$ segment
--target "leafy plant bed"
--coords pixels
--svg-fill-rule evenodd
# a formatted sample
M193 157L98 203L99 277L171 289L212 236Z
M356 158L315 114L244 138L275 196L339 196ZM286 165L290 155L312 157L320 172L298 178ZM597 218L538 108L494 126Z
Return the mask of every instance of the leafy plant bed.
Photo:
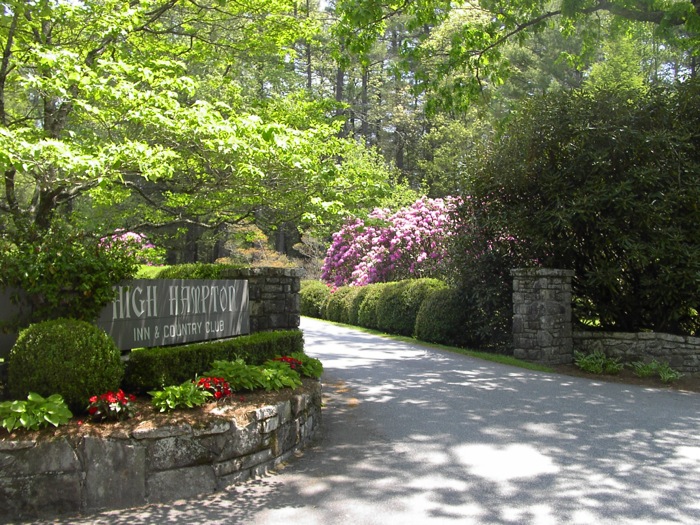
M90 422L85 415L74 416L68 424L57 427L49 427L34 431L19 428L9 433L0 427L0 441L48 440L63 437L97 436L106 438L127 435L136 430L186 424L196 428L218 420L229 420L234 419L239 426L244 426L250 422L252 414L259 408L284 402L293 396L312 393L317 387L318 380L303 377L301 387L294 389L287 388L277 391L256 390L251 392L237 393L223 401L209 403L199 407L168 412L160 412L152 405L150 396L137 397L135 403L135 416L124 421Z
M174 500L214 492L262 474L284 462L308 443L321 421L321 384L317 379L303 378L301 387L276 391L253 391L244 396L236 395L226 402L210 403L198 408L159 412L148 399L136 399L136 415L128 420L100 423L86 422L76 418L65 425L33 431L18 429L10 433L0 429L0 500L7 503L0 507L0 521L95 512L102 509L118 509Z

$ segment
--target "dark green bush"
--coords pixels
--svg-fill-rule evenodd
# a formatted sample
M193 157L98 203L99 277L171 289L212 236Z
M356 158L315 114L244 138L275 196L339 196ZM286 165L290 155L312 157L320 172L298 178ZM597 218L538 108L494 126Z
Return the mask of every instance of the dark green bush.
M377 306L382 293L387 284L385 283L374 283L364 286L367 290L364 294L358 310L358 325L367 328L374 329L378 329L377 314Z
M73 411L84 411L91 396L118 389L124 373L120 352L113 341L103 330L88 322L68 319L57 319L34 324L22 331L10 352L8 371L8 385L11 398L24 400L31 391L46 397L53 394L60 394Z
M352 292L352 287L348 286L344 286L336 289L330 294L325 303L323 310L324 318L331 321L343 323L349 323L349 315L348 306L345 298Z
M109 247L98 238L57 225L41 235L27 233L27 238L12 244L5 244L0 251L0 287L12 287L23 291L17 298L22 308L23 318L12 320L14 327L22 328L34 323L50 319L69 318L91 321L95 320L104 306L112 300L115 294L112 286L133 276L137 270L136 257L125 244L115 241Z
M480 334L477 325L474 321L475 308L460 290L449 288L441 288L430 291L422 304L416 317L415 334L418 339L429 342L464 347L470 346L477 347L483 343L483 339Z
M295 352L303 352L303 334L297 330L262 332L223 340L168 347L156 347L131 351L126 367L124 386L128 391L139 393L161 388L165 386L177 385L207 371L215 360L232 361L239 358L252 365L258 365L279 355L288 355Z
M464 166L469 175L464 191L472 197L461 216L470 227L455 251L477 260L496 247L508 244L532 265L574 270L575 313L580 319L597 321L603 329L629 331L644 329L689 335L700 331L700 243L696 242L700 217L700 80L639 90L605 89L579 90L532 98L510 122L507 129L475 156L473 165ZM465 279L480 271L459 255L453 260ZM499 289L501 318L508 316L506 284ZM488 232L480 246L470 245L470 239L481 232ZM494 283L506 264L495 262L494 267L499 275L486 280Z
M417 314L424 299L430 291L445 288L447 284L437 279L426 278L422 279L406 280L388 284L381 295L377 304L377 324L379 329L386 332L409 336L414 335Z
M330 290L329 286L319 281L313 280L301 281L300 300L300 305L301 315L317 318L322 318L322 311L324 304L330 295Z

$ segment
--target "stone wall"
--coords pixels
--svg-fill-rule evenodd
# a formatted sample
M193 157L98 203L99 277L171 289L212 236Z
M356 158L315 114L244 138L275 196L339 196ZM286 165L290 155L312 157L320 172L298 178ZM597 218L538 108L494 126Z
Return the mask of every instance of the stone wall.
M269 330L296 329L300 324L300 282L304 272L301 268L246 268L240 270L227 272L227 278L248 280L249 288L250 314L250 325L251 333Z
M139 428L125 435L115 435L105 438L86 436L73 440L62 438L46 441L0 441L0 522L132 507L157 502L165 502L213 492L262 474L290 458L293 453L307 444L321 421L321 384L317 381L311 393L294 395L289 400L273 406L262 407L254 412L247 426L239 427L235 420L221 419L202 428L194 428L186 424L160 428Z
M519 358L551 365L573 363L573 352L577 350L586 353L600 350L610 357L619 357L625 363L639 360L668 362L671 367L683 373L690 374L700 373L700 338L649 332L633 333L573 331L573 324L571 304L571 282L574 275L573 271L550 269L516 269L511 272L513 276L513 325L514 355Z
M700 372L700 338L659 333L647 332L638 333L602 332L594 332L574 331L573 336L573 350L589 353L599 350L609 357L620 358L622 362L647 361L654 359L660 362L666 362L674 369L685 374L692 374Z
M514 356L518 358L548 364L567 364L572 362L571 285L573 271L544 269L518 269L511 271L514 278L513 291L513 334Z

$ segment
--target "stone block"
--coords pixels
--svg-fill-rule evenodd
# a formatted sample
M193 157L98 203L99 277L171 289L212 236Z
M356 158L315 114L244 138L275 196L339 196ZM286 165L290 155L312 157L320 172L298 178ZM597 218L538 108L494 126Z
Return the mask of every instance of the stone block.
M217 486L219 490L223 490L233 485L239 484L248 480L251 478L251 473L248 469L244 471L237 472L218 478L217 479Z
M0 478L0 522L10 522L20 517L24 519L30 519L42 517L53 517L63 514L74 514L80 512L82 499L81 484L81 474L77 472L56 474L39 474L23 477Z
M267 463L273 459L272 449L265 449L255 453L242 458L241 469L248 469Z
M170 438L165 438L149 443L148 450L148 467L149 471L169 470L187 466L198 465L214 461L215 454L208 448L201 443L199 439L191 437L172 437Z
M307 405L307 396L303 395L296 395L291 398L290 404L292 413L295 418L306 409Z
M275 431L279 426L279 418L270 418L262 422L262 427L261 425L262 432L266 434Z
M287 400L283 402L276 405L277 409L278 417L281 424L284 424L292 419L292 411L291 402Z
M230 433L226 435L226 439L223 448L217 457L217 461L223 461L248 455L260 449L263 445L263 437L260 433L257 422L255 421L243 428L236 427L232 429Z
M79 451L85 470L85 488L87 509L92 510L122 508L131 507L143 504L145 499L146 461L146 447L126 440L111 441L93 437L86 437L81 442Z
M192 467L151 473L147 480L147 501L151 503L164 502L188 498L201 494L210 493L216 490L217 484L213 468L210 464Z
M75 472L80 470L80 463L78 457L70 443L65 439L58 439L53 441L42 442L31 448L24 448L11 452L0 453L0 464L2 468L1 476L5 477L41 474Z
M295 422L291 422L279 427L275 433L275 437L272 442L272 452L274 456L278 456L294 447L298 442L298 426Z
M166 426L156 428L142 428L144 429L137 428L132 432L132 436L136 439L159 439L168 437L183 436L191 436L193 433L191 426L187 424L180 425Z

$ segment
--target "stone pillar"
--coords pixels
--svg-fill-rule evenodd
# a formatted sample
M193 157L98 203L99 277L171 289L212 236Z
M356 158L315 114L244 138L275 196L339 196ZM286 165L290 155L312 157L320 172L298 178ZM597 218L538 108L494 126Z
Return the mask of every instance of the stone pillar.
M573 363L573 353L571 295L571 282L574 275L574 271L566 270L534 268L530 269L513 269L510 274L514 277L513 290L513 330L514 356L521 359L552 365Z

